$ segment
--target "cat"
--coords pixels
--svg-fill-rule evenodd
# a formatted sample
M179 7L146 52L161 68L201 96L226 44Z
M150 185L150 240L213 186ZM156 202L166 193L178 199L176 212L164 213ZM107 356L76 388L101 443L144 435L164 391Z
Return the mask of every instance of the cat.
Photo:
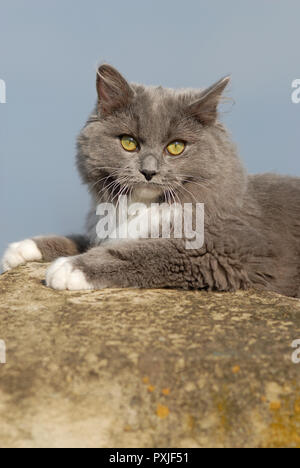
M90 290L106 288L159 288L196 289L225 292L253 288L272 291L289 296L300 297L300 178L272 174L248 175L238 155L236 147L219 118L219 105L231 77L226 77L204 90L183 89L179 90L131 84L112 66L105 64L99 67L97 75L97 104L78 138L77 165L83 181L88 187L92 200L91 209L87 222L87 235L63 237L55 236L32 238L9 246L3 258L3 270L7 271L29 261L53 262L46 272L46 285L57 290ZM205 208L204 243L199 249L187 249L184 238L140 238L105 242L97 237L97 206L101 203L113 203L116 207L122 195L130 195L130 202L141 202L148 207L152 203L174 200L179 204L192 203L203 203Z

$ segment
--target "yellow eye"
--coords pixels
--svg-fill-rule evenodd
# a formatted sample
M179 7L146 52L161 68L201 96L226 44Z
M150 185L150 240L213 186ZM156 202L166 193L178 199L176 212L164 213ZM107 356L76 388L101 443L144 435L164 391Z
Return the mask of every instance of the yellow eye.
M131 152L136 151L138 147L138 143L137 142L133 137L124 135L124 136L121 137L121 143L123 148L127 151Z
M182 154L185 148L185 143L181 141L174 141L168 145L167 149L170 155L177 156L181 154Z

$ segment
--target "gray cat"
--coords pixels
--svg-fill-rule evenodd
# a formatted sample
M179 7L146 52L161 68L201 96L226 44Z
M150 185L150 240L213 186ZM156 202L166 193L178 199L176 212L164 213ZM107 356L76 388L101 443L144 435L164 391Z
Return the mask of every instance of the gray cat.
M111 66L103 65L98 69L97 82L98 104L79 137L77 160L79 171L91 194L92 206L87 225L87 236L53 237L36 238L11 245L5 253L3 267L5 271L28 261L55 261L47 271L46 282L48 286L60 290L73 290L111 288L173 288L224 291L253 288L269 290L300 298L300 179L269 174L252 176L247 175L227 132L218 120L218 108L223 92L229 81L229 76L204 91L192 90L176 90L130 84ZM131 201L142 202L148 206L153 202L205 203L205 234L203 247L196 249L187 249L183 238L136 239L106 242L98 238L96 228L99 218L96 214L97 204L113 202L116 207L121 195L127 195Z

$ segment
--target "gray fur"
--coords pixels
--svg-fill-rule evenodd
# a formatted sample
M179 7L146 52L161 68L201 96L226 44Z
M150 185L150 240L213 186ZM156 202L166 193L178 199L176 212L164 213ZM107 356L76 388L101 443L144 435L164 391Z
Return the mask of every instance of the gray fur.
M229 79L225 78L207 90L174 90L130 84L114 69L108 65L101 65L97 77L98 104L78 138L77 165L83 181L88 187L92 200L92 208L88 220L89 250L72 258L74 268L81 270L95 288L112 287L173 288L233 291L252 287L265 289L300 298L300 179L271 174L248 176L237 154L237 150L225 128L218 120L217 107ZM96 223L95 208L98 203L116 201L119 193L131 195L143 202L145 193L149 195L148 201L156 202L175 197L177 202L205 203L205 244L200 250L186 250L184 240L169 239L139 240L100 245L96 238ZM129 154L121 147L119 137L123 134L133 135L140 143L140 150ZM164 148L174 139L187 141L186 151L179 157L168 156ZM150 182L146 180L142 170L149 163L156 173Z
M53 261L58 258L64 256L74 256L86 252L91 246L88 237L76 235L72 235L67 237L57 236L42 237L34 238L34 241L41 252L44 261L49 262Z

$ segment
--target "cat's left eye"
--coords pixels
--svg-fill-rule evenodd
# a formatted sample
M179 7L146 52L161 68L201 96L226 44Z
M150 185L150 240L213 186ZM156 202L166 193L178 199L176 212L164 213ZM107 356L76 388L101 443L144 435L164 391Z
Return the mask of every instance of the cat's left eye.
M178 156L182 154L185 148L185 143L182 141L174 141L167 146L167 149L168 153L174 156Z
M137 150L138 148L138 144L136 140L132 137L127 135L124 135L120 137L121 144L124 149L129 152L132 152Z

